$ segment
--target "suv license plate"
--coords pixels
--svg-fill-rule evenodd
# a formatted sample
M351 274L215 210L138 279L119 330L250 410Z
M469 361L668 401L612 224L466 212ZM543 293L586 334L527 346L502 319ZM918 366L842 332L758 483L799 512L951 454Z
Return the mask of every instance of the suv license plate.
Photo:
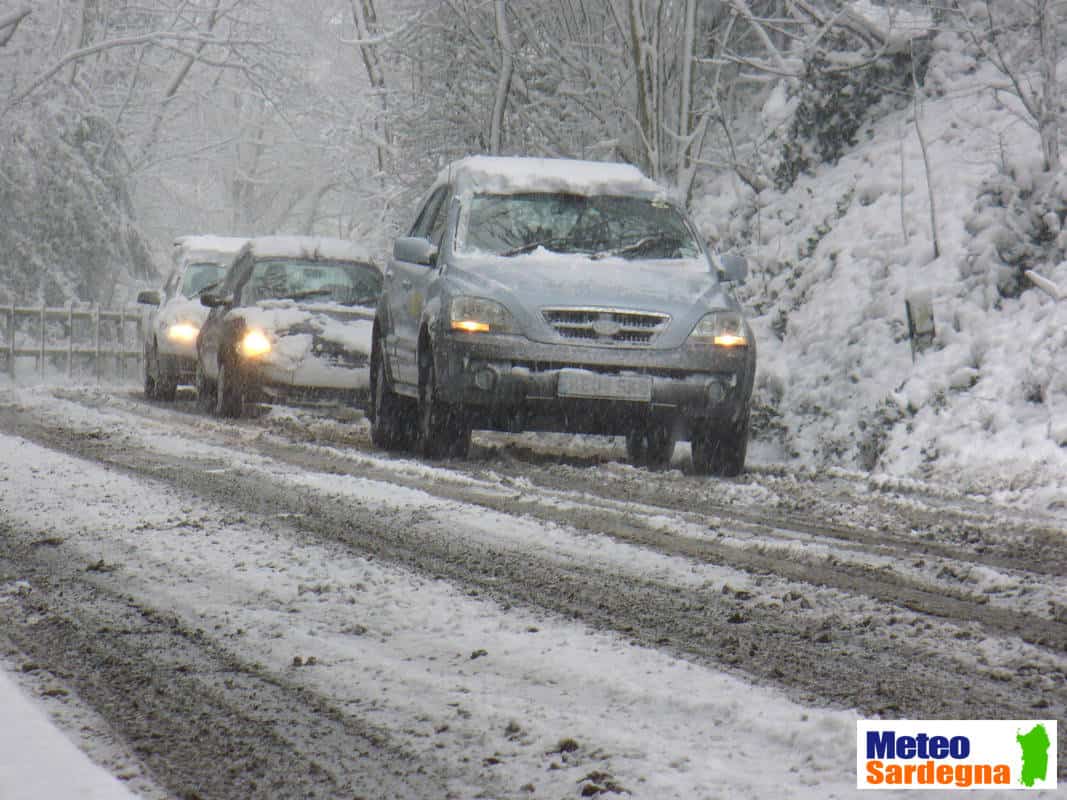
M558 397L617 400L639 402L651 402L652 380L650 376L621 376L600 374L582 370L564 369L559 372L557 391Z

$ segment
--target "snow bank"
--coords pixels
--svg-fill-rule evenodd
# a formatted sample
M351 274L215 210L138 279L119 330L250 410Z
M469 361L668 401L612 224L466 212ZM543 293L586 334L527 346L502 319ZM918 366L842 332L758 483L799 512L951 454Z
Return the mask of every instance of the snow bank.
M979 90L992 78L950 40L943 37L931 63L927 88L932 95L920 110L920 122L928 144L940 250L935 258L926 171L910 108L866 126L866 137L834 165L820 164L812 175L802 174L789 191L746 192L726 217L721 191L697 203L697 220L730 242L744 242L754 276L743 292L752 310L760 351L757 379L757 436L775 440L781 455L820 469L831 464L939 481L1045 509L1067 505L1067 307L1033 286L1014 299L1000 296L987 264L975 264L974 208L989 179L1009 171L1012 181L1027 177L1024 168L1040 150L1036 134L1018 123L1016 115L988 91ZM918 292L930 293L937 332L931 348L912 358L904 302ZM1042 275L1060 285L1067 285L1067 265L1041 267ZM769 107L780 115L781 101Z

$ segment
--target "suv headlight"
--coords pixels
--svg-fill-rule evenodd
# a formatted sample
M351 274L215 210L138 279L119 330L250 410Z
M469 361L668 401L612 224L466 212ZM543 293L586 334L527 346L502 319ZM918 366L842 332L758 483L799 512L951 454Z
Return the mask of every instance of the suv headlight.
M449 312L451 330L469 333L510 333L514 331L514 324L511 314L502 304L488 299L468 296L458 296L451 301Z
M728 348L747 346L749 341L748 329L741 314L730 311L720 311L705 315L697 324L688 338L689 343L711 345Z

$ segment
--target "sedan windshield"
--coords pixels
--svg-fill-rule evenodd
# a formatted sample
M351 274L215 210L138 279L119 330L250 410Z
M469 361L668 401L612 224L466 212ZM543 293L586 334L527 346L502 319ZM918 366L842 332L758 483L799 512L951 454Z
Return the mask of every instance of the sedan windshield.
M349 305L374 306L381 292L381 276L371 265L355 262L324 261L279 258L258 260L242 292L242 305L248 305L262 300L275 299L312 300Z
M197 262L188 264L183 277L180 291L183 296L190 299L195 297L206 288L220 281L225 273L225 267L219 264L211 262Z
M626 258L682 259L699 257L701 250L684 219L669 203L643 198L604 195L594 196L548 193L503 194L475 194L461 218L459 237L461 252L486 252L507 257L532 252L540 248L561 253L580 253L595 257L620 256Z

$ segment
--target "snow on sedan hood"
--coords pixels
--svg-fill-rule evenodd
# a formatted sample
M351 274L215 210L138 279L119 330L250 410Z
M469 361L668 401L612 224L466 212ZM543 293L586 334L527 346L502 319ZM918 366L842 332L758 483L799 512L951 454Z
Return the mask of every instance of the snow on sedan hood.
M195 324L197 328L201 328L209 313L209 309L202 305L198 297L190 299L179 295L161 305L158 316L159 322L164 326L183 322Z
M509 257L484 254L456 256L450 279L472 294L499 300L508 299L532 311L548 306L595 306L668 313L675 317L684 315L698 306L705 308L732 308L736 306L727 295L717 277L703 258L689 259L633 260L616 256L596 259L580 254L552 252L541 248L532 253Z
M244 319L247 326L264 330L273 340L273 350L263 360L282 369L294 369L304 360L316 338L338 344L352 352L370 355L374 313L373 309L357 306L346 306L335 303L298 303L292 300L265 300L253 306L236 309L230 312L233 317Z

